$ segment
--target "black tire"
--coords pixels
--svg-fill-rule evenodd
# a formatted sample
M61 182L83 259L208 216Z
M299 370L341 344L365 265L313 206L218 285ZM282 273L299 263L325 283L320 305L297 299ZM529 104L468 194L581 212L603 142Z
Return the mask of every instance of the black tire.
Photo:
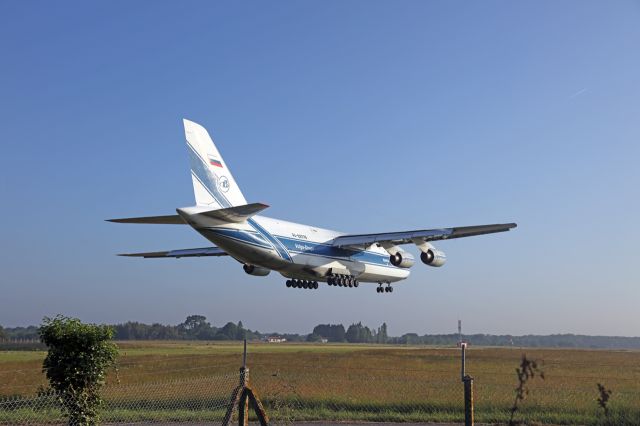
M393 292L393 287L389 287L389 292Z
M291 286L291 280L287 280L286 283L286 287L290 288Z
M358 280L354 280L354 287L356 287L356 289L359 285L359 281Z
M319 284L318 282L314 282L313 287L314 289L318 289L319 288Z

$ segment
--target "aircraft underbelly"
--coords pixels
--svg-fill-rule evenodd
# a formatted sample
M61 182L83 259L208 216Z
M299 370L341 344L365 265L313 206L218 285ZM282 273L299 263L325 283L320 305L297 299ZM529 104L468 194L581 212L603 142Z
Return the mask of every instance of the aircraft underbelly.
M328 256L324 256L319 254L286 252L289 258L284 258L282 253L269 245L264 244L265 240L251 240L252 234L241 228L223 230L215 228L197 229L203 236L240 262L272 269L289 278L316 280L322 280L331 275L348 275L356 277L360 282L394 282L405 279L409 274L409 270L393 267L387 264L379 264L364 262L354 258L354 256L346 257Z
M333 274L355 276L360 282L395 282L405 279L409 274L408 270L379 265L373 265L358 261L343 259L338 260L333 258L309 255L299 254L293 257L294 263L284 269L284 275L290 277L308 279L314 274L316 279Z

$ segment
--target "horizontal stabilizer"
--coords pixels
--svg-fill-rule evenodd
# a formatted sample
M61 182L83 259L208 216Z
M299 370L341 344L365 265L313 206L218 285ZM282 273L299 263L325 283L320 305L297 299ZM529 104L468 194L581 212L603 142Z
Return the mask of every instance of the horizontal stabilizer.
M197 211L186 209L178 209L179 212L184 212L190 215L196 214L208 217L226 223L241 223L265 209L269 207L268 205L260 203L252 203L243 205L220 209Z
M224 256L228 254L218 247L208 247L204 248L199 248L175 250L168 251L150 252L141 253L119 254L121 256L151 258L172 258L191 257L214 256Z
M182 225L186 224L184 220L178 215L168 215L166 216L158 216L140 217L130 218L108 219L109 222L122 223L149 224L175 224Z

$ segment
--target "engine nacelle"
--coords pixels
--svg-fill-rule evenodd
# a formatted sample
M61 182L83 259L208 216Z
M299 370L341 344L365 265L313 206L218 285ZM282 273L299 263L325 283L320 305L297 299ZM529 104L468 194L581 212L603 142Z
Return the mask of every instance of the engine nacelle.
M397 267L405 268L409 268L414 265L415 261L413 255L409 254L411 253L397 251L396 254L390 255L390 263Z
M267 276L271 271L270 269L257 266L253 265L244 264L243 267L244 270L247 274L257 276Z
M439 267L443 266L446 262L446 256L444 252L437 250L433 248L429 248L426 252L421 252L420 259L421 257L421 261L427 265L434 267Z

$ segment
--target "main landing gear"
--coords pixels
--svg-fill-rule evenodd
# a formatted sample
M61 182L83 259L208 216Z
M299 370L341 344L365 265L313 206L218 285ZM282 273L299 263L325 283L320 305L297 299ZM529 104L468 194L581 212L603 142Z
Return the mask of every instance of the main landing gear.
M392 292L393 292L393 288L390 283L389 284L388 282L386 287L383 287L383 283L379 283L379 285L376 289L377 293Z
M345 275L333 275L328 277L327 281L328 285L332 286L351 287L358 287L359 283L357 279L351 276Z
M296 279L292 280L287 280L286 282L286 286L292 288L317 289L318 289L319 284L315 281L299 280L294 280Z

